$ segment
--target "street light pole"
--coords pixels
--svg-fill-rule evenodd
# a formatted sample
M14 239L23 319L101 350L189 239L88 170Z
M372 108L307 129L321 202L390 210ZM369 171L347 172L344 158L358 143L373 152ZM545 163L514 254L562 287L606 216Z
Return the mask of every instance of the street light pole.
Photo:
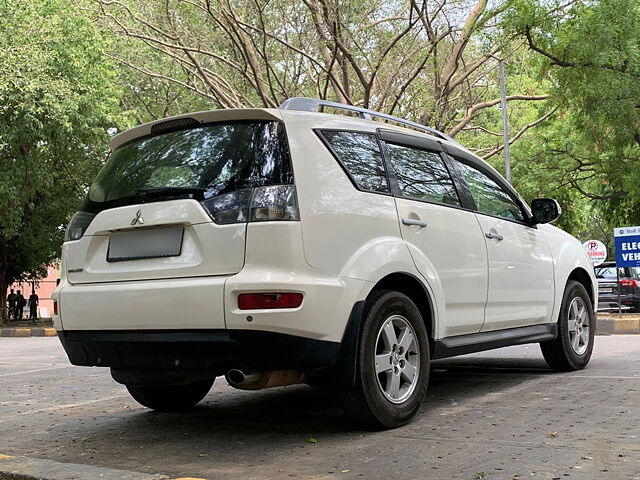
M509 142L508 120L507 111L506 91L505 82L504 61L499 58L499 74L500 86L501 106L502 116L503 136L505 160L505 176L507 181L511 183L510 149Z

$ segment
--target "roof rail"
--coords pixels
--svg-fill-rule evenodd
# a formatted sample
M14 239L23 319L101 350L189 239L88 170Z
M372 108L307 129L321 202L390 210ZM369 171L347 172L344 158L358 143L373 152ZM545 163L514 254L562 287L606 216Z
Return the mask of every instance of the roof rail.
M370 120L374 117L385 119L393 122L412 127L416 129L421 130L453 143L458 144L458 142L451 137L436 129L421 124L383 113L351 105L324 100L305 97L295 97L285 100L278 109L313 112L317 112L319 107L330 107L338 109L356 112L360 118Z

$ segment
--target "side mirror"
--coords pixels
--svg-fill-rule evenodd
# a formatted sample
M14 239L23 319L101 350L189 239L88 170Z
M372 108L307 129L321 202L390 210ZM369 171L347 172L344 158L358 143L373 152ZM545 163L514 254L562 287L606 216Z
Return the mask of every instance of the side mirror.
M562 214L562 210L559 204L556 200L548 198L541 198L532 200L531 206L533 217L532 225L549 223L557 219Z

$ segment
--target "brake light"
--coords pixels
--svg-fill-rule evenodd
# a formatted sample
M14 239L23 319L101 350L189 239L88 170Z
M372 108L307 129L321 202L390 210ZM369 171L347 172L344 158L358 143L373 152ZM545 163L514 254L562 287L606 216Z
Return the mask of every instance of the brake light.
M53 311L54 315L58 315L58 303L57 301L53 301Z
M622 279L624 280L620 280L619 283L621 286L630 287L638 287L638 280L634 279Z
M91 222L95 217L96 215L92 213L81 211L79 211L74 214L69 223L65 231L65 236L64 241L72 241L80 239L84 234Z
M298 308L301 305L303 297L302 293L251 293L247 294L240 294L238 297L238 308L242 310L267 309Z

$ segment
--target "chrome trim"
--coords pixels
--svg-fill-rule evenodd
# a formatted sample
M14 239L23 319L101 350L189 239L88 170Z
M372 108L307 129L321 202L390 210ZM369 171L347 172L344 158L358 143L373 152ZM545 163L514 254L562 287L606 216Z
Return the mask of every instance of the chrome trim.
M491 232L487 232L486 234L485 232L485 237L489 239L496 239L500 241L504 239L504 236L500 234Z
M411 226L417 226L422 228L427 227L427 223L423 221L415 219L409 218L402 218L402 222L404 225Z

